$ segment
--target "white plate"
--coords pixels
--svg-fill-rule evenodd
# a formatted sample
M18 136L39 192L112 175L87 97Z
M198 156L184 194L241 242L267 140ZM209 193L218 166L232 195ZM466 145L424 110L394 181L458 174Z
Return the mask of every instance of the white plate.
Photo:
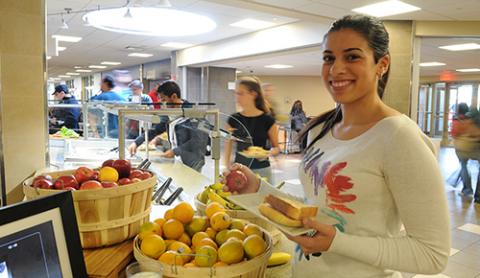
M271 186L261 186L261 189L256 193L248 194L232 195L227 197L230 201L236 204L249 211L258 217L270 223L283 232L287 234L296 236L301 235L314 231L313 229L309 229L301 227L290 227L282 225L272 221L259 212L258 207L259 205L264 202L264 197L270 194L291 199L295 199L293 197ZM320 222L326 224L333 225L338 223L336 220L324 214L319 210L316 219Z

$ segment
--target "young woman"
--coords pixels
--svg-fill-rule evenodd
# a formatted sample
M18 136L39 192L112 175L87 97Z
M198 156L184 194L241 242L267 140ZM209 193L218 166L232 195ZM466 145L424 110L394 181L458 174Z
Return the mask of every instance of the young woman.
M296 100L292 106L290 113L291 125L291 129L298 133L301 131L308 121L308 118L307 118L303 109L302 101L300 100ZM307 142L305 137L303 140L299 141L300 145L300 149L302 152L305 148Z
M263 160L253 159L245 157L238 153L253 145L267 149L267 140L269 140L271 148L269 155L272 156L279 154L278 139L278 128L273 117L270 115L268 106L265 101L260 81L257 77L245 77L237 81L235 93L235 98L236 102L241 109L239 113L232 114L228 119L227 130L231 130L234 136L246 142L236 142L236 147L235 162L239 163L248 167L261 176L267 178L268 182L273 182L269 159ZM231 165L232 141L228 141L225 145L225 163L227 168Z
M347 16L334 23L325 37L322 76L328 90L338 106L313 120L305 127L303 135L308 135L308 145L299 170L306 198L319 207L319 213L327 214L339 222L334 226L323 224L313 219L303 219L304 226L318 230L314 237L300 236L287 236L297 244L294 265L294 277L401 277L400 271L414 273L432 274L441 272L446 266L450 250L450 232L448 212L443 180L434 153L434 146L413 121L381 102L388 77L390 62L388 33L382 23L374 18L362 16ZM259 180L245 167L233 164L230 170L241 169L248 177L249 184L240 193L256 191L267 185ZM403 223L406 232L400 232Z

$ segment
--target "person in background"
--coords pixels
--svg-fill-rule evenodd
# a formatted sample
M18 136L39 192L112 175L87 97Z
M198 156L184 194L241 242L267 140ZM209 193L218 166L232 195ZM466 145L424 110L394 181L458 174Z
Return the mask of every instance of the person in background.
M308 119L305 114L302 103L300 100L296 100L292 106L290 113L291 127L291 129L298 133L303 129L305 125L308 121ZM301 151L305 149L307 141L305 140L300 141Z
M324 38L322 78L337 107L311 120L300 135L308 137L308 144L302 161L299 166L299 174L305 198L300 201L317 206L319 214L335 219L337 223L332 226L313 218L303 219L303 227L317 231L313 236L286 236L297 245L292 265L294 278L379 277L387 278L402 277L399 271L422 274L434 274L442 272L447 265L450 252L450 220L443 179L436 158L434 145L413 120L383 103L381 99L388 80L390 65L389 36L382 22L376 18L360 15L344 16L334 22ZM255 176L249 168L236 164L228 170L241 170L247 177L249 184L238 193L250 193L263 190L269 185ZM402 223L406 230L402 234Z
M51 116L49 120L50 124L50 133L53 133L63 126L64 126L70 129L79 129L79 121L81 113L81 108L77 107L66 108L60 107L52 109ZM56 85L53 94L55 101L58 101L58 104L78 104L78 102L74 96L70 94L68 88L65 84Z
M111 76L107 75L102 79L100 87L101 93L92 97L90 100L93 102L107 102L111 103L118 102L125 102L126 100L118 94L112 90L115 86L114 80ZM91 109L90 113L89 122L91 128L94 136L102 137L103 133L103 125L101 124L103 117L103 111L99 109ZM107 133L109 137L116 138L118 137L118 116L110 113L108 113L108 129Z
M147 94L143 94L143 83L139 80L134 80L127 86L131 89L132 93L128 98L129 102L141 104L146 105L153 103L151 99ZM139 121L135 120L128 119L126 124L127 126L127 139L136 139L139 135Z
M245 150L250 146L255 146L270 150L269 156L275 156L280 152L278 144L278 128L273 117L270 112L263 95L263 91L258 78L254 77L243 77L237 81L235 92L235 101L240 106L241 111L231 115L228 119L226 129L232 132L235 137L246 140L248 142L241 142L237 141L234 161L248 167L261 176L267 178L268 182L273 182L271 169L269 159L261 160L248 158L238 153ZM228 140L225 145L224 159L227 169L231 164L231 159L233 140ZM268 140L271 144L271 149L267 145Z
M156 83L156 84L148 94L148 95L151 99L153 103L159 103L160 101L159 97L158 99L158 92L157 94L158 87L162 84L160 83ZM154 104L154 109L161 109L160 104Z
M155 139L156 136L161 134L171 128L173 128L174 139L173 148L163 153L162 156L166 158L172 158L178 155L184 164L197 171L200 172L205 163L205 156L209 139L209 134L196 128L200 121L178 117L172 121L167 117L163 115L159 124L155 124L153 129L148 131L148 137ZM157 89L158 96L161 102L166 102L168 108L191 108L192 104L181 98L181 90L177 83L173 81L165 81ZM140 135L128 148L131 155L135 154L138 148L145 140L144 136Z

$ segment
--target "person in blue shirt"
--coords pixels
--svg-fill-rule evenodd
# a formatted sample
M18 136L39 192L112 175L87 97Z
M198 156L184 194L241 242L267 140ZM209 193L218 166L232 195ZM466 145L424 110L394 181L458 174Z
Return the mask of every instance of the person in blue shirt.
M79 129L79 121L81 112L79 107L70 107L66 108L62 107L53 108L50 114L49 122L50 124L50 133L53 133L59 130L62 126L64 126L70 129ZM55 90L52 94L55 100L59 104L78 104L78 102L73 95L70 94L68 88L64 83L59 85L55 86Z
M93 96L90 100L94 102L100 101L112 103L113 102L125 102L126 100L117 93L111 90L115 87L114 79L110 76L106 75L102 80L101 87L100 86L101 92L99 95ZM103 112L98 109L94 109L91 111L91 117L92 122L90 123L94 133L98 135L103 137L104 133L103 130L103 126L98 124L103 118ZM110 113L108 113L108 136L114 138L118 138L118 116Z

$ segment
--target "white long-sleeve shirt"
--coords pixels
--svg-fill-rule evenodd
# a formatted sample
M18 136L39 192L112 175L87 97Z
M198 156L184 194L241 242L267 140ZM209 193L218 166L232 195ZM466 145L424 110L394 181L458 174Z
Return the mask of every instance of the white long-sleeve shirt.
M305 155L299 170L306 197L312 202L319 206L321 212L329 214L338 220L337 233L329 250L318 257L311 256L308 262L297 247L295 254L294 277L300 278L319 277L323 278L332 277L402 277L398 271L428 274L439 273L445 268L450 249L450 232L448 212L443 180L435 157L433 144L408 117L402 115L385 118L360 136L350 140L341 140L334 138L330 132L314 144ZM320 132L321 126L310 131L310 140ZM400 232L402 222L407 234L403 237Z

